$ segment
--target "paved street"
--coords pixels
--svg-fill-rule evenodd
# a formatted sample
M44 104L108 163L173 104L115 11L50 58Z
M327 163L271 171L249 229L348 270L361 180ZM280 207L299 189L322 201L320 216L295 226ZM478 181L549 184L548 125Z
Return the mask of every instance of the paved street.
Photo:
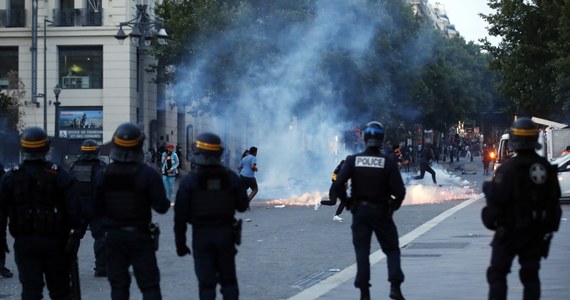
M276 202L261 197L255 200L250 211L239 215L244 221L243 238L237 258L238 275L242 299L353 299L357 297L357 291L352 285L355 261L350 232L351 216L349 212L343 212L344 222L340 223L332 220L335 208L323 206L316 212L313 207L316 198L301 196ZM488 243L491 233L486 231L478 219L484 200L435 200L433 195L440 194L447 197L453 187L462 189L474 199L484 178L481 174L463 174L458 170L454 176L442 171L448 167L441 165L438 170L438 182L447 183L442 187L433 187L426 184L408 186L409 194L424 194L428 199L422 204L404 205L395 215L403 249L403 267L408 279L402 288L409 299L465 299L454 294L448 298L442 297L446 292L435 293L428 297L421 297L421 292L439 287L430 283L427 278L435 278L443 288L450 275L442 258L448 252L425 250L431 241L438 241L452 248L462 246L464 250L476 240L475 254L454 250L456 258L454 272L461 273L462 260L477 262L478 268L470 271L478 273L469 278L475 280L472 288L485 289L484 273L490 252ZM172 225L173 213L171 209L166 215L154 216L162 228L161 243L158 258L162 280L161 285L164 299L197 299L197 282L194 274L192 257L178 258L175 253ZM88 233L82 243L80 251L80 271L82 282L83 299L109 299L109 284L105 278L93 278L91 271L93 265L92 240ZM380 254L376 253L372 257L379 262L373 266L373 293L384 298L386 287L385 262ZM0 299L19 299L20 287L15 277L10 279L0 279ZM443 223L454 220L452 225L454 241L450 242L437 234L437 224ZM141 299L140 293L133 282L131 299ZM9 253L7 266L15 271L13 255ZM570 267L566 264L565 278L569 278ZM379 250L378 244L374 242L372 252ZM421 196L416 196L415 203L421 203ZM558 257L558 251L554 249L552 256ZM414 244L416 237L422 243ZM556 265L544 268L562 268ZM426 276L420 282L418 276ZM555 236L554 247L558 245Z

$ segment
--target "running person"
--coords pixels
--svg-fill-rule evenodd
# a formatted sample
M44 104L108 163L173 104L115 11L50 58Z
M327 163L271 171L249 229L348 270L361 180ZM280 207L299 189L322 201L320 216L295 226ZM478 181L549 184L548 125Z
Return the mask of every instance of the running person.
M334 186L337 176L341 169L344 164L345 160L342 160L333 172L332 177L332 182L331 186L329 190L329 200L322 200L315 205L315 210L318 210L321 205L334 206L336 205L338 197ZM346 205L341 201L339 205L336 210L333 220L334 221L342 222L344 220L340 216Z
M258 191L258 187L256 179L255 174L258 170L257 165L257 161L256 157L257 153L257 147L250 147L249 152L241 161L238 169L240 170L240 177L246 189L251 189L251 191L248 195L248 203L254 198Z

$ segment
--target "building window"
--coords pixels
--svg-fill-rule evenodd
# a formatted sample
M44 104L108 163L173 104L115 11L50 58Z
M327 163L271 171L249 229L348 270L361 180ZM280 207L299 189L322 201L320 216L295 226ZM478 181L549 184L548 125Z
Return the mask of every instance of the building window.
M103 88L103 46L59 46L59 83L62 88L67 89L99 89Z
M3 63L0 63L0 89L15 89L19 86L17 82L10 82L10 80L15 81L15 77L10 78L11 73L17 74L18 70L18 47L0 47L0 61Z

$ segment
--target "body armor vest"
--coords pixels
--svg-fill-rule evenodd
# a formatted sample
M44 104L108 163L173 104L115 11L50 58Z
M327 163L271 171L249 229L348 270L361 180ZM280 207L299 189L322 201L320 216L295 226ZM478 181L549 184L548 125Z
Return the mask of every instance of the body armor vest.
M151 219L150 205L145 194L138 190L136 184L136 174L139 170L142 164L134 163L121 163L123 164L112 163L105 168L104 173L104 197L105 213L107 217L120 223L125 223L122 225L144 225L149 223Z
M10 217L10 232L13 236L17 236L33 234L48 235L67 234L68 227L65 212L65 204L61 194L57 192L57 165L47 162L41 172L30 172L24 164L13 170L14 190L14 195L15 202L9 213Z
M76 178L80 196L83 199L88 200L93 197L93 191L94 183L93 181L97 173L103 166L102 162L98 160L77 160L70 169L70 173Z
M198 182L198 188L193 191L190 204L191 208L191 218L203 220L224 220L229 219L233 220L233 216L235 211L235 197L230 184L229 172L223 167L217 167L213 168L203 169L198 170L197 178Z
M538 225L543 227L548 232L556 231L558 228L560 216L557 212L559 208L559 201L558 194L556 190L557 172L556 167L546 163L542 164L541 162L530 157L521 157L515 166L516 170L514 174L514 200L512 209L507 212L507 220L516 228L525 228L534 225Z
M355 163L352 184L352 192L353 198L357 201L363 201L374 202L380 204L385 203L382 201L387 200L386 188L384 186L386 181L382 178L386 173L386 158L382 156L362 153L362 154L355 155Z

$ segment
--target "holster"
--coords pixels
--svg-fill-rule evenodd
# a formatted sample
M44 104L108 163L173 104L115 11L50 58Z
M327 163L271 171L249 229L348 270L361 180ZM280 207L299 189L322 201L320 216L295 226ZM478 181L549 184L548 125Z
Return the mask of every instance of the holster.
M154 251L157 251L159 248L159 241L160 231L159 224L157 223L149 223L149 227L152 243L153 241L153 247Z
M233 227L234 237L234 243L239 246L241 244L242 234L242 219L236 219L232 225Z
M553 235L550 233L545 235L541 246L541 253L542 257L547 258L549 253L550 246Z

